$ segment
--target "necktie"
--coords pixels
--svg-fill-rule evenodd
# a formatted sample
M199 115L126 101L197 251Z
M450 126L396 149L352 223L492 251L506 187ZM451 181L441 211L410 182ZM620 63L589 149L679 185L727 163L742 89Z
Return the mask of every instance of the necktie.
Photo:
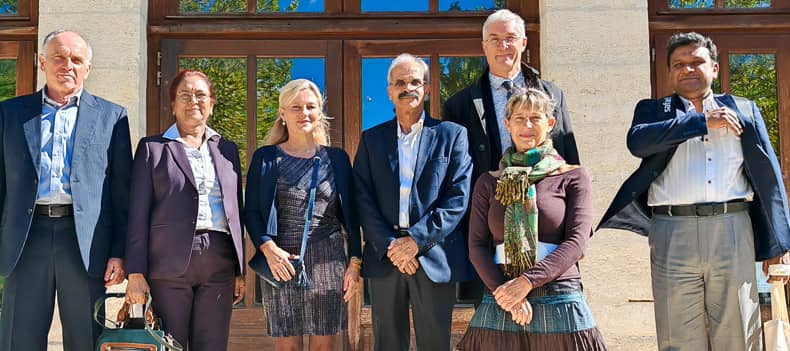
M505 80L502 84L501 86L507 91L507 99L509 100L513 93L513 90L514 86L512 81L510 80Z

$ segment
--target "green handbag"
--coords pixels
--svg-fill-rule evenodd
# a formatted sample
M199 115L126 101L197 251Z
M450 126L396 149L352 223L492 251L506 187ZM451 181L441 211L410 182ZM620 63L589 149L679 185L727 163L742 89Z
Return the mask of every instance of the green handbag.
M111 293L105 295L97 300L94 307L94 321L103 326L103 330L97 342L96 351L182 351L183 347L170 335L161 330L159 322L150 309L151 299L149 294L144 312L144 325L135 327L129 323L129 307L127 303L120 311L116 322L105 318L113 327L108 327L98 318L98 311L107 298L125 298L125 293Z

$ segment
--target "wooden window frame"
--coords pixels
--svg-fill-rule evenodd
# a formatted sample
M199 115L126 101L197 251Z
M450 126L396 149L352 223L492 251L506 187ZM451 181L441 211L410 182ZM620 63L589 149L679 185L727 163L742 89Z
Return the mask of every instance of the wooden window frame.
M0 39L0 59L12 59L16 60L16 79L15 94L18 96L33 93L35 90L36 67L35 63L35 42L30 40L16 41L8 41Z

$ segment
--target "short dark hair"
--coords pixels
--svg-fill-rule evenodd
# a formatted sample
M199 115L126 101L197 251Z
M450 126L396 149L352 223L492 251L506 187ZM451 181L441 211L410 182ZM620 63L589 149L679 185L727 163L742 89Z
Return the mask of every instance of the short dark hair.
M710 38L695 32L689 32L687 33L678 33L674 34L669 38L667 46L667 65L670 66L670 58L673 52L679 47L689 45L693 45L706 48L709 50L711 60L718 63L718 56L717 47Z

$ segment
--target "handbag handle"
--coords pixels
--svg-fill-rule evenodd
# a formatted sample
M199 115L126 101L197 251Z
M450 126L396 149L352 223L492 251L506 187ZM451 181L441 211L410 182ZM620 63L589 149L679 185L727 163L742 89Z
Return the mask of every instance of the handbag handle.
M153 339L168 350L173 351L183 351L183 348L176 339L168 336L164 338L155 333L150 324L146 322L144 323L145 329ZM98 298L94 305L93 317L95 322L104 327L104 323L101 322L98 317L98 313L99 309L106 299L111 298L125 298L126 294L124 293L107 293ZM150 294L146 294L147 299L143 313L145 316L150 307L152 299ZM109 322L117 329L121 327L117 322L107 319L105 315L105 322Z

